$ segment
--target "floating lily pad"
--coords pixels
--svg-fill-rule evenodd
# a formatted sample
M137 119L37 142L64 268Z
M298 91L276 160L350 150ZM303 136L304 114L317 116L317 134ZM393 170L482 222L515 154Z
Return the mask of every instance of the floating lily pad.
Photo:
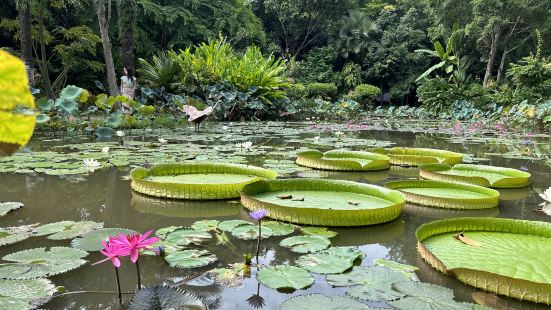
M320 236L312 235L310 236L296 236L283 239L280 243L281 246L287 247L291 249L291 251L298 253L312 253L326 249L331 245L330 239Z
M301 227L301 231L305 234L310 235L315 235L330 238L337 236L337 233L333 231L329 230L325 227L314 226L310 227Z
M314 309L319 310L364 310L375 309L355 300L340 296L335 296L331 297L321 294L311 294L307 295L300 295L292 298L286 301L281 305L280 310L310 310Z
M421 225L417 231L418 251L425 260L436 269L465 283L498 294L523 300L527 300L540 303L551 304L551 268L547 261L548 254L551 250L551 223L506 219L484 218L461 218L437 221Z
M390 165L388 156L375 153L355 151L334 150L323 153L315 150L309 150L298 153L296 163L302 166L318 169L326 170L349 171L368 171L389 169Z
M48 239L56 240L71 239L84 234L91 231L103 228L103 223L99 223L91 221L83 221L79 222L71 221L63 221L59 222L47 224L37 227L34 231L37 236L49 235Z
M203 220L201 221L197 221L191 225L191 228L201 231L214 231L217 229L219 222L218 220Z
M158 234L162 238L167 241L173 243L177 245L181 245L183 246L191 244L199 244L208 240L212 238L210 233L189 228L179 228L167 233L163 238Z
M43 304L49 301L55 292L55 286L47 279L38 278L40 279L13 280L9 279L0 279L0 309L19 310L25 310L38 307Z
M327 282L332 285L338 287L353 286L346 292L349 296L366 301L377 302L395 300L405 295L392 289L392 284L396 282L409 281L409 278L398 272L385 267L355 267L350 272L342 274L327 275Z
M414 272L420 269L418 267L404 264L401 264L396 262L383 259L375 259L373 263L377 266L382 266L399 272L411 279L415 279L415 275Z
M267 178L272 179L276 177L277 173L266 169L245 165L199 162L192 163L166 164L157 165L148 170L144 168L136 168L131 171L132 187L135 191L152 196L170 198L196 200L206 200L229 199L239 197L239 193L245 185Z
M268 287L274 289L294 289L294 290L306 288L314 283L314 279L308 271L298 267L279 265L281 266L266 267L257 272L256 276L259 282Z
M364 254L363 252L356 248L352 247L332 247L327 250L321 251L311 254L301 256L297 261L298 266L312 272L323 274L331 274L342 273L353 267L353 262L357 259L361 258Z
M459 164L462 162L463 154L443 150L420 148L394 147L387 151L386 154L390 159L390 164L394 165L398 165L419 166L424 164L443 163L451 165Z
M267 228L271 230L271 236L285 236L291 234L295 231L295 227L293 225L285 223L274 221L262 221L262 229Z
M461 182L485 187L500 188L521 188L529 185L531 174L517 169L497 167L484 165L462 164L452 166L445 164L428 164L420 167L420 176L426 179L435 180L455 182Z
M253 240L258 238L259 230L258 225L254 225L242 225L238 226L231 231L232 236L240 239L247 240ZM274 235L271 229L267 227L262 227L261 232L262 238L268 238Z
M476 309L475 304L454 301L453 291L451 289L428 283L410 282L397 282L392 285L393 289L406 296L397 300L389 301L389 305L398 310L471 310Z
M197 310L208 309L208 308L199 297L191 293L187 292L175 287L163 286L157 285L159 286L148 287L140 289L131 299L128 309L133 310L167 309L193 309Z
M236 263L227 268L217 268L209 271L209 275L214 276L215 280L220 283L227 287L237 287L242 285L246 273L250 273L250 269L251 267L245 264L241 263Z
M24 206L24 204L20 202L0 202L0 217L4 216L11 212L20 208Z
M28 279L51 276L69 271L78 268L87 262L83 259L88 253L78 249L66 247L53 247L49 249L43 248L35 248L14 253L4 256L3 260L16 263L0 264L0 278L9 279Z
M184 251L179 251L166 255L164 259L170 266L175 267L188 269L189 268L193 268L202 267L208 265L216 260L216 256L208 251L204 250L182 250Z
M241 202L247 209L252 210L266 209L271 218L287 222L303 224L329 226L360 226L376 224L393 220L398 217L404 202L404 198L399 192L385 189L377 186L347 181L311 179L283 179L281 180L264 180L245 186L241 194ZM290 197L285 200L281 197Z
M0 228L0 246L5 245L16 243L23 240L27 239L33 235L33 225L26 225L24 226L12 227Z
M436 219L456 218L467 217L497 217L499 214L499 207L490 208L482 209L450 209L438 208L413 204L406 204L403 208L403 213L418 216ZM500 198L501 201L501 195Z
M107 241L110 236L116 236L120 234L127 234L136 233L135 231L127 229L119 228L102 228L104 229L94 230L84 234L80 237L72 240L71 245L72 247L86 251L100 251L103 247L101 241Z
M405 196L408 202L432 207L452 209L482 209L495 208L499 203L499 193L495 190L479 186L461 183L439 181L421 180L404 180L385 183L385 187L401 191Z

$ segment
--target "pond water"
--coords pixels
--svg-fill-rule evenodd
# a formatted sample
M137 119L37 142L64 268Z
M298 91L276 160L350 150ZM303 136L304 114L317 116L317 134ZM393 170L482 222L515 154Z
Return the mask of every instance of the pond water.
M128 178L129 167L124 164L139 164L188 159L244 162L277 170L285 177L316 177L348 180L381 185L391 180L414 178L419 174L416 168L392 167L389 171L358 173L337 173L313 171L294 165L292 156L298 149L310 147L325 151L339 145L358 150L392 145L439 148L470 154L487 164L515 168L527 168L532 174L533 185L526 189L502 191L502 199L497 209L481 211L478 215L551 222L551 217L534 211L541 200L536 194L551 185L551 170L541 160L506 158L498 154L508 154L507 145L496 145L494 137L483 134L475 138L452 135L434 125L426 130L390 129L372 126L359 127L350 131L350 126L334 126L303 124L271 123L267 124L237 124L230 128L212 125L201 134L194 134L189 127L173 131L135 131L126 135L122 146L119 139L99 142L87 137L72 137L61 139L37 135L28 148L37 151L53 150L61 154L100 154L99 150L106 145L123 153L119 169L103 162L105 168L90 174L77 174L70 176L55 176L55 166L44 173L21 173L41 170L21 164L19 170L9 165L3 165L4 173L0 173L0 201L22 201L24 207L0 219L0 227L39 223L49 223L64 220L90 220L104 223L104 227L122 227L142 232L170 226L189 226L198 219L247 219L247 213L237 201L197 202L182 202L146 197L132 192ZM393 222L369 227L331 229L339 234L331 240L334 246L358 246L366 255L361 264L369 267L375 258L383 258L419 267L417 274L420 280L453 288L457 300L473 302L482 300L501 309L545 309L547 307L486 294L445 276L428 266L416 253L415 231L419 225L437 219L458 215L448 211L431 211L408 204L399 218ZM251 309L247 299L258 292L265 300L264 309L277 309L282 302L294 296L312 293L323 293L329 295L343 295L346 288L333 288L327 284L323 276L315 275L315 284L309 288L291 293L282 293L260 285L256 280L254 267L251 277L244 280L243 286L228 289L220 284L197 280L179 286L211 301L210 309ZM255 252L256 242L231 239L239 251L236 253L214 243L207 244L208 248L217 255L218 261L204 268L185 270L171 268L154 256L140 258L143 285L167 284L181 284L186 278L199 275L211 269L242 261L242 253ZM81 291L115 291L114 272L108 264L94 266L87 264L81 268L50 278L57 286L64 286L68 292ZM90 293L59 295L43 306L47 309L119 309L116 294ZM299 255L279 246L282 237L272 237L262 242L260 263L264 265L292 264ZM70 240L55 241L40 237L33 237L22 242L0 248L0 256L33 247L70 246ZM132 264L124 263L120 272L123 291L131 292L137 284ZM235 142L253 141L252 151L236 150ZM534 145L549 144L549 137L533 137ZM99 253L91 253L86 259L91 262L103 259ZM158 145L156 139L161 136L169 140L169 145ZM58 148L69 143L72 147ZM78 169L76 164L69 169ZM126 302L131 295L125 295ZM96 153L88 153L93 148Z

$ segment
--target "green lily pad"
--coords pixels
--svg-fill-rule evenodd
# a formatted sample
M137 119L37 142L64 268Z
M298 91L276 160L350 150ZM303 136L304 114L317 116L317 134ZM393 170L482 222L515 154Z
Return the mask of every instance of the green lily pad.
M201 231L214 231L217 229L219 222L218 220L200 220L202 221L197 221L191 225L191 228Z
M33 308L36 308L50 300L55 292L55 287L50 280L41 278L37 279L16 280L8 279L0 279L0 308L14 310L25 310Z
M420 269L418 267L404 264L401 264L396 262L383 259L375 259L373 263L377 266L382 266L399 272L403 274L409 278L413 280L415 276L414 272Z
M191 244L199 244L208 240L212 238L210 233L189 228L180 228L168 233L167 233L164 239L169 242L173 243L173 244L185 246Z
M133 310L167 309L191 309L198 310L209 309L200 298L193 294L175 287L157 285L157 286L142 288L132 297L128 309Z
M269 288L276 289L294 289L294 290L306 288L314 283L314 279L309 272L301 268L290 266L279 265L260 269L256 275L258 281Z
M331 245L330 239L320 236L312 235L310 236L296 236L283 239L280 243L281 246L287 247L291 249L291 251L298 253L312 253L326 249Z
M376 302L395 300L405 295L392 289L392 283L404 281L409 281L409 279L399 272L383 267L376 267L356 267L347 273L330 275L327 276L327 282L332 285L337 287L352 286L346 294L352 297L362 300Z
M169 254L165 256L165 260L170 266L175 267L188 269L189 268L193 268L202 267L212 263L217 259L215 255L205 250L197 250L187 250L179 251Z
M301 231L305 234L310 235L324 236L322 237L332 238L336 236L337 234L336 232L328 230L329 229L325 227L314 226L310 227L301 227Z
M0 246L5 245L16 243L23 240L27 239L33 235L33 225L24 225L26 226L10 227L4 228L0 228Z
M367 152L338 150L329 151L324 153L314 150L310 150L306 151L298 152L296 163L299 165L317 169L344 171L368 171L389 169L390 165L388 156L380 154Z
M295 227L291 224L283 223L275 221L262 221L262 227L263 231L266 227L267 228L271 230L271 235L274 236L285 236L291 234L295 231Z
M335 296L331 297L321 294L310 294L308 295L300 295L287 300L281 305L280 310L310 310L314 309L319 310L364 310L375 309L355 300L340 296Z
M250 269L251 267L245 264L241 263L236 263L227 268L217 268L209 271L209 275L212 275L217 282L227 287L237 287L242 285L245 275L248 272L250 275Z
M135 231L127 229L119 228L102 228L104 229L94 230L84 234L80 237L73 239L71 243L72 247L86 251L98 251L104 248L101 241L107 241L110 236L116 236L120 234L128 234L135 233Z
M24 206L24 204L20 202L0 202L0 217L4 216L11 212L20 208Z
M38 227L34 230L35 235L39 236L48 235L48 239L56 240L71 239L84 234L91 231L103 228L103 223L99 223L91 221L83 221L79 222L71 221L63 221L59 222L53 223L43 225Z
M311 254L301 256L297 261L298 266L312 272L323 274L333 274L342 273L353 267L353 262L364 256L364 253L356 247L331 247L331 248Z
M0 278L9 279L28 279L51 276L69 271L78 268L87 262L83 259L88 253L78 249L66 247L53 247L48 250L45 248L35 248L14 253L4 256L2 259L14 263L4 263L0 264Z
M427 283L413 282L410 281L406 282L397 282L392 285L393 289L406 296L397 300L389 301L389 305L396 309L403 310L473 310L475 305L470 303L458 302L454 300L453 292L451 289L436 285Z
M389 150L385 153L390 159L390 164L394 165L398 165L419 166L424 164L443 163L451 165L460 164L463 158L463 154L443 150L420 148L394 147Z
M251 225L252 223L247 221L241 220L226 220L228 221L223 221L219 223L218 228L223 231L230 232L234 229L239 226L246 225Z
M258 225L240 225L233 229L231 233L232 233L232 236L240 239L247 240L253 240L258 238L259 230L259 229ZM262 227L261 232L262 238L268 238L274 235L271 229L267 227Z

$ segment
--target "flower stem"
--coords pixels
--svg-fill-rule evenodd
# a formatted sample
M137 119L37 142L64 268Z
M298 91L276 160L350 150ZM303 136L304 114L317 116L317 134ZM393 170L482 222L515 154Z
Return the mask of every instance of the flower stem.
M120 282L119 276L118 269L117 267L114 267L116 276L116 280L118 293L119 303L122 304L122 296Z
M141 288L141 280L139 264L139 260L137 260L135 264L136 264L137 280L138 290L142 289Z
M259 227L258 237L257 241L256 256L256 261L257 267L258 269L259 261L259 253L261 237L261 220L258 221Z

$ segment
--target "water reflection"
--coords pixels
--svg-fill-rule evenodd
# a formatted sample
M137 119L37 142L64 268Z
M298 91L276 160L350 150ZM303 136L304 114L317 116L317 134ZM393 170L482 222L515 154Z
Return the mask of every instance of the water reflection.
M497 207L487 209L467 210L456 210L439 208L429 207L407 203L403 208L403 212L408 214L420 216L428 218L441 219L451 218L470 217L497 217L499 214L499 208Z

